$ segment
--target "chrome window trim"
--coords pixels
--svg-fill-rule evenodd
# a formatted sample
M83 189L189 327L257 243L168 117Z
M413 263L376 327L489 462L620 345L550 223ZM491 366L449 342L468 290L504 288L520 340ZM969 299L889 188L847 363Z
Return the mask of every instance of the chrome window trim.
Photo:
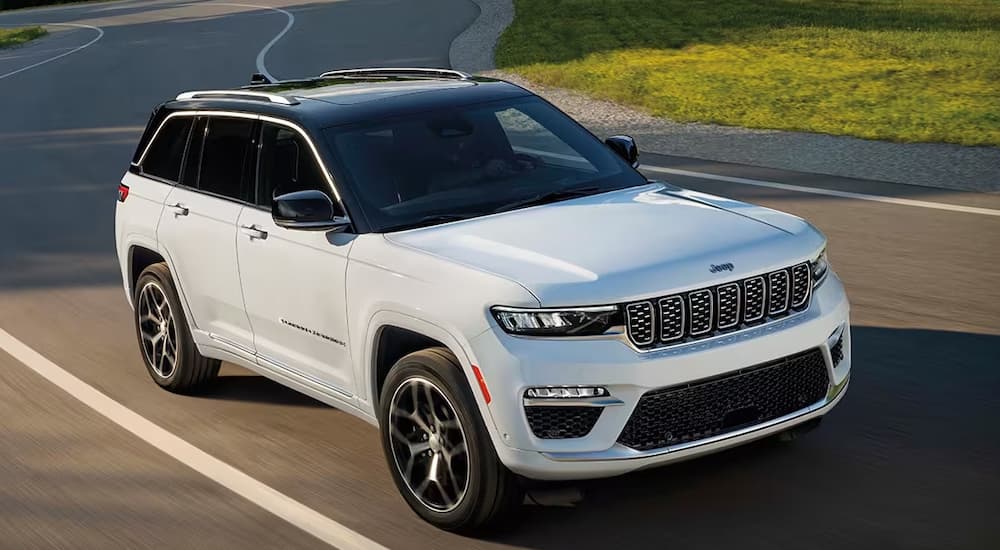
M196 111L179 111L167 115L157 128L136 164L140 169L150 148L167 122L174 117L194 117L201 116L218 117L241 118L261 121L285 126L294 130L305 140L313 154L315 161L319 164L329 188L339 204L342 211L348 213L330 172L313 141L303 127L292 122L272 116L256 114L216 110L198 110ZM184 186L187 188L206 195L217 196L197 189ZM242 204L249 204L244 201L235 200ZM350 215L345 217L350 222Z
M712 332L715 326L714 311L714 298L710 289L700 289L687 293L688 300L689 322L689 328L688 335L694 337ZM708 298L707 302L708 306L708 318L707 327L704 331L695 332L693 327L694 315L692 301L692 296L702 293L708 293Z
M651 344L656 338L655 311L651 300L645 300L626 304L624 312L625 316L626 336L628 340L639 346ZM635 340L633 340L630 328L630 316L629 311L632 306L637 306L643 304L649 305L652 326L650 330L650 338L646 341L642 342Z
M680 339L684 336L686 318L685 307L685 301L683 295L671 295L660 299L658 302L660 321L660 341L665 343ZM680 301L680 333L676 336L670 338L666 338L663 332L664 328L663 319L663 309L664 301L675 300Z

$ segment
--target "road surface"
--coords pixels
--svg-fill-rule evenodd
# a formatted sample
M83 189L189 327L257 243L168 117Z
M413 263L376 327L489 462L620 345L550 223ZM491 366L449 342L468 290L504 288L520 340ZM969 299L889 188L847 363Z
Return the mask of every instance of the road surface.
M447 66L450 41L474 20L479 10L467 0L352 0L298 4L289 0L258 7L239 3L151 1L87 4L0 14L0 25L47 23L53 35L21 49L0 51L0 329L133 412L363 539L392 548L571 548L642 547L983 548L1000 546L1000 215L1000 197L763 169L644 154L649 175L695 189L757 202L809 218L829 236L832 265L845 281L854 306L854 374L849 394L818 430L788 445L769 441L691 462L614 479L575 484L585 498L573 506L529 506L522 525L484 540L466 539L427 527L408 510L390 480L373 427L239 368L225 366L215 390L198 398L173 395L157 389L142 367L112 245L115 190L152 106L182 90L240 86L261 66L280 79L363 65ZM264 547L321 548L326 545L296 525L273 514L274 500L248 501L87 407L10 355L10 339L0 337L0 548ZM830 190L969 207L956 210L822 194ZM728 181L733 177L818 189L820 193Z

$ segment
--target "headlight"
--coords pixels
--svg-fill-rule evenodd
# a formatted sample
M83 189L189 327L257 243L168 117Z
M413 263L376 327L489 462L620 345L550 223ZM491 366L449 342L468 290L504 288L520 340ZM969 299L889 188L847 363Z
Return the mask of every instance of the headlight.
M518 308L496 306L490 310L502 328L507 332L512 334L532 336L587 336L604 334L611 327L623 324L622 314L618 306L604 306L554 309Z
M812 273L813 288L819 286L824 279L829 269L829 264L825 248L817 257L817 258L810 262L810 266Z

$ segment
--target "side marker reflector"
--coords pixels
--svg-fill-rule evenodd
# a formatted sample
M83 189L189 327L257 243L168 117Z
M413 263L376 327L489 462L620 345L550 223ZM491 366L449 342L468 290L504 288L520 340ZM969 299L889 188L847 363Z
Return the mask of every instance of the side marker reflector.
M120 183L118 190L118 198L119 202L124 202L129 194L129 187L123 183Z
M485 380L478 366L472 364L472 369L481 391L485 400L486 404L491 404L491 396L486 384Z

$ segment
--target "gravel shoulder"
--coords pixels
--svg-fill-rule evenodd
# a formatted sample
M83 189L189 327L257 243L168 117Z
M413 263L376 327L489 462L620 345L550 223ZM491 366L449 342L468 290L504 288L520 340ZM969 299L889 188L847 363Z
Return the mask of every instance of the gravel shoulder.
M496 40L513 19L514 9L511 0L473 0L480 8L481 16L452 43L450 56L453 67L511 81L534 91L571 115L600 137L626 132L636 138L642 151L716 161L946 189L1000 193L1000 147L972 147L934 143L895 143L813 133L750 129L708 124L678 123L611 102L594 99L572 90L536 85L518 75L494 69L493 56Z

